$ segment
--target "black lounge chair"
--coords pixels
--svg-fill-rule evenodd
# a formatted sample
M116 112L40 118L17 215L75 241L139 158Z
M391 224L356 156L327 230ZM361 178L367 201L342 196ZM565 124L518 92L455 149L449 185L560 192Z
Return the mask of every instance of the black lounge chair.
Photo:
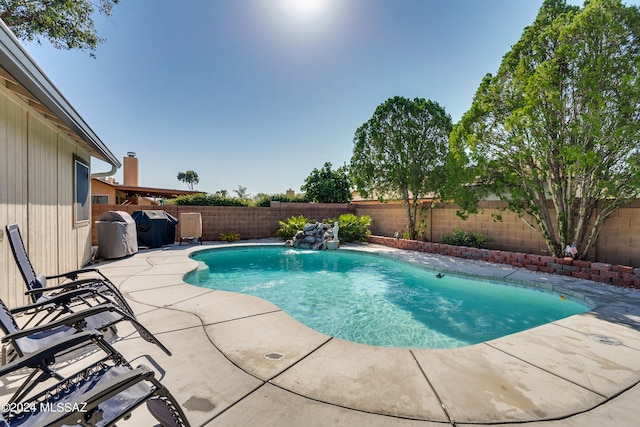
M106 342L97 331L80 333L57 341L28 357L24 357L0 368L0 378L6 379L10 375L25 376L24 372L29 371L28 376L19 384L9 402L1 405L0 426L59 426L63 425L94 426L112 425L119 420L125 419L136 409L146 403L147 409L162 426L173 427L189 426L185 414L173 396L154 376L154 372L143 364L134 369L122 355ZM91 347L97 352L102 352L106 355L97 362L88 363L72 375L62 378L50 367L56 363L57 356L79 346ZM81 365L83 361L78 361L71 366Z
M34 327L56 320L66 314L71 314L80 310L103 304L113 304L113 300L101 293L97 288L91 287L82 288L71 289L55 295L41 297L36 302L14 310L14 313L19 314L22 321L20 324L21 328ZM28 296L32 291L27 291Z
M114 336L117 332L115 325L122 321L129 321L144 340L156 345L170 356L171 352L147 329L129 314L112 304L102 304L63 316L51 322L27 329L21 329L14 318L14 314L37 311L39 306L55 304L70 297L64 292L48 300L10 310L0 299L0 327L6 335L2 339L2 363L36 352L48 346L53 341L87 330L110 331Z
M28 290L27 294L31 296L33 302L37 302L47 298L51 295L72 289L92 287L135 318L135 314L123 296L113 283L102 273L96 268L84 268L57 275L47 276L42 273L36 274L28 255L17 223L5 226L14 258ZM64 278L72 281L52 286L47 286L46 281L50 279L58 279ZM99 276L89 278L79 279L79 275L89 273Z

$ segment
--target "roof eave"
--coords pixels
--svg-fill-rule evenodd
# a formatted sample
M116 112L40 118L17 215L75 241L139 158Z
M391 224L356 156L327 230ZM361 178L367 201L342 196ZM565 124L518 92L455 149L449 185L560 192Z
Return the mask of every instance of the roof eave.
M0 63L5 70L15 78L17 82L33 95L41 103L46 107L84 142L93 156L114 166L119 168L122 164L106 146L48 78L26 51L4 22L0 21Z

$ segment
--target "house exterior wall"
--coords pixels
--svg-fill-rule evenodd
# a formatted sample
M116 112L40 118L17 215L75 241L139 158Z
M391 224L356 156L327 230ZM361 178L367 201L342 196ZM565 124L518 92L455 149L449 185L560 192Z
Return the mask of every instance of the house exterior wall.
M114 187L97 179L91 179L91 195L104 195L108 196L108 204L116 204L116 191Z
M0 298L11 307L29 303L24 294L25 286L16 265L3 226L12 222L19 225L27 249L35 269L50 275L80 267L90 259L90 221L75 225L73 210L74 192L73 177L75 156L89 164L90 154L71 141L67 135L58 129L37 110L0 83L0 224L3 228L0 244L0 278Z

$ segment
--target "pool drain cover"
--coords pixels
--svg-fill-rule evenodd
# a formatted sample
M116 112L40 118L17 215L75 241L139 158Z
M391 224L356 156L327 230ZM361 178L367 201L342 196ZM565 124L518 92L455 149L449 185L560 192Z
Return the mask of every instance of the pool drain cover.
M281 360L285 355L281 353L276 352L272 352L270 353L264 355L264 356L266 359L273 360Z
M618 339L617 339L601 335L588 335L589 338L593 340L604 344L617 346L622 344L621 343Z

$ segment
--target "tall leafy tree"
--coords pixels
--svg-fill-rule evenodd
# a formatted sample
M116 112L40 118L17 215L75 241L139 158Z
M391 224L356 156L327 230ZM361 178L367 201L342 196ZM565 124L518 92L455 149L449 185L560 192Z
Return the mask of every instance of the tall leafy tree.
M410 99L394 96L377 107L371 119L358 128L354 137L354 145L350 172L359 192L366 197L373 194L380 198L397 197L404 201L407 213L409 237L414 240L417 236L417 216L419 200L427 195L437 195L442 188L441 182L448 153L449 136L452 126L451 118L438 103L420 98Z
M114 5L118 4L120 0L0 0L0 17L20 40L39 42L42 37L49 40L52 45L59 49L77 49L90 51L90 55L94 57L94 52L98 45L105 40L98 36L94 25L93 16L96 10L100 13L110 16Z
M305 192L308 199L314 202L321 203L347 203L351 200L350 181L346 167L340 167L333 171L331 162L326 162L321 169L314 168L310 175L305 179L305 183L301 186L301 190Z
M251 196L252 195L247 192L247 187L244 187L240 185L238 185L238 189L237 190L233 190L236 194L238 198L243 199L249 199Z
M520 39L505 56L495 77L487 74L477 91L470 110L464 115L451 134L452 146L462 157L468 154L476 169L474 184L499 196L529 227L542 235L551 253L559 255L568 244L575 242L582 258L589 255L606 220L619 208L637 197L640 187L640 14L636 6L626 6L619 0L588 0L583 8L568 5L562 0L545 0L534 23L525 29ZM465 206L474 208L466 192Z
M187 170L186 172L179 172L177 176L177 179L182 182L185 182L188 186L190 190L193 190L195 185L199 184L199 179L198 175L195 171L191 170ZM226 190L225 192L225 197L226 195Z

